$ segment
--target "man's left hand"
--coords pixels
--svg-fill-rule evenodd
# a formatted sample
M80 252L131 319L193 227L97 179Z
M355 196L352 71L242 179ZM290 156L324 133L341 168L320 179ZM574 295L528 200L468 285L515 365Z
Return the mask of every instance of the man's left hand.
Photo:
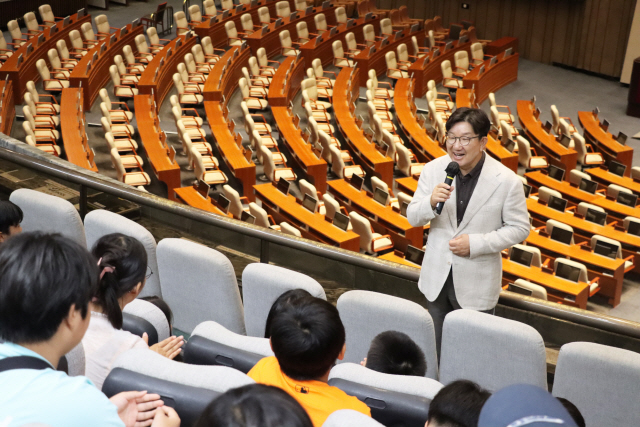
M468 234L463 234L449 241L450 250L456 255L462 257L468 257L470 254L470 247L469 238Z
M138 392L136 391L122 392L115 395L109 399L117 408L119 417L127 427L141 427L150 426L156 413L157 408L163 406L163 402L158 394L149 394L145 391Z

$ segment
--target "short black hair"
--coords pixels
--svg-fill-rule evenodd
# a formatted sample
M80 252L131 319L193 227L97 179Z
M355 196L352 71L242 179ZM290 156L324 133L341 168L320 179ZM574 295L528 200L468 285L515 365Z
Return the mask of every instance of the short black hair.
M97 287L98 279L98 270L95 258L81 245L70 239L57 234L47 234L38 232L20 234L8 240L0 246L0 338L13 343L35 343L47 341L56 333L60 325L67 316L72 305L81 312L83 319L87 315L89 303Z
M325 300L311 297L301 300L297 303L287 307L273 317L271 327L271 342L274 353L284 374L295 380L301 381L317 379L325 375L335 363L345 343L345 330L337 309Z
M307 413L294 398L284 391L276 387L260 384L252 384L230 390L213 400L204 410L193 427L312 427L312 423Z
M464 380L457 380L442 388L436 395L429 405L428 418L429 425L433 425L441 427L477 427L480 414L482 407L491 394L472 381Z
M16 227L22 222L23 218L23 212L19 206L10 201L0 201L0 233L4 234L9 235L10 231L10 227Z
M375 371L395 375L425 376L427 367L425 356L423 352L413 340L407 335L401 332L395 331L386 331L379 334L373 339L367 356L366 367Z
M449 132L452 127L458 123L463 122L469 123L472 127L474 132L479 135L479 140L487 136L491 128L491 123L488 116L483 110L474 108L462 107L455 110L455 111L449 118L446 123L446 131Z
M290 305L295 303L300 300L307 297L312 297L312 295L307 291L303 289L293 289L285 292L279 296L273 304L268 314L265 324L265 338L270 338L271 336L270 330L273 317L282 310Z
M586 427L586 423L581 413L577 407L571 402L565 398L557 397L556 399L561 403L571 416L574 421L578 427Z

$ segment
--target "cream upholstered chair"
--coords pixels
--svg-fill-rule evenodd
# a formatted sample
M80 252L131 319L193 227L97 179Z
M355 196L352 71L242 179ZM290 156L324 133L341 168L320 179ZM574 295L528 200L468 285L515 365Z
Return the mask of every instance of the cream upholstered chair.
M303 12L305 12L308 6L306 0L295 0L295 7L296 11Z
M42 21L45 25L50 26L55 25L56 21L65 19L60 17L55 17L49 4L44 4L37 7Z
M131 125L123 118L112 118L109 111L106 103L102 102L100 104L100 110L104 118L106 118L109 123L112 132L125 133L131 136L135 136L135 128Z
M314 21L317 33L322 35L322 33L330 30L330 26L327 23L326 17L324 13L319 13L314 16Z
M92 24L87 22L87 23L82 24L81 28L81 32L84 39L83 44L92 47L99 43L99 41L95 35L93 29Z
M256 218L255 225L273 229L273 230L280 231L280 226L276 224L272 217L261 207L252 201L249 205L249 210L251 214Z
M375 89L375 97L383 97L387 99L393 98L394 92L392 86L389 82L381 82L377 79L377 75L375 69L370 69L368 72L368 80L371 80Z
M116 54L114 57L114 65L116 65L118 73L121 79L121 84L130 86L134 86L138 84L139 79L138 75L134 73L128 73L126 66L121 56Z
M265 48L261 47L256 52L256 58L260 67L262 71L262 74L271 76L275 75L276 67L270 66L269 64L275 64L279 65L280 63L277 61L269 60L267 56Z
M481 65L484 63L485 57L482 44L478 42L472 44L470 48L471 56L471 60L472 64L477 65Z
M531 297L540 299L547 300L547 293L546 288L523 279L517 279L513 284L519 287L531 291Z
M250 140L256 154L257 160L264 165L267 160L264 159L262 148L268 149L271 153L271 159L274 165L277 166L286 165L286 157L278 150L277 141L270 136L260 135L257 130L254 130L249 133Z
M259 113L251 114L248 106L245 101L241 101L240 105L243 112L243 116L247 117L248 115L252 120L254 117L260 121L255 122L255 127L261 134L265 133L269 134L272 132L272 128L265 117L265 116Z
M572 169L569 173L569 181L570 183L578 186L582 180L582 179L586 179L591 180L590 176L586 173L578 170L576 169Z
M252 90L249 85L249 84L243 76L239 81L239 85L243 99L247 106L249 110L265 110L268 106L268 101L264 97L264 89L261 91L257 90Z
M541 252L539 248L527 245L519 244L514 244L509 250L509 255L511 255L512 249L516 248L521 250L532 254L532 258L531 267L541 267L542 263L542 259Z
M221 0L221 9L224 10L230 10L234 8L235 6L233 0Z
M45 91L52 92L60 92L64 88L69 87L69 82L68 80L52 78L44 59L39 59L36 63L36 67L43 83L43 87Z
M390 18L385 18L380 21L380 25L381 35L384 37L390 36L394 33L393 29L393 25Z
M467 52L463 50L455 53L454 56L454 61L456 69L456 72L463 76L464 76L468 73L470 69L469 56Z
M590 288L590 292L589 296L591 296L597 292L598 288L598 283L597 278L590 282L588 278L588 272L587 268L584 264L571 260L557 257L554 261L554 273L557 277L557 271L559 266L563 264L571 266L579 269L579 276L577 282L584 282L589 284Z
M185 85L182 81L181 77L179 73L174 73L173 78L174 84L178 93L178 97L180 104L193 105L198 105L203 102L204 98L197 84L191 84Z
M69 33L69 38L72 48L70 52L73 55L78 58L87 54L89 48L85 47L81 34L78 30L71 30Z
M203 181L209 185L226 184L228 180L225 174L220 170L216 168L206 169L203 161L203 157L197 149L193 148L191 150L191 154L194 161L194 172L196 176L196 179Z
M241 20L240 20L243 33L247 34L248 35L252 34L255 30L255 29L251 15L252 14L246 13L241 16Z
M381 235L378 233L373 232L371 225L368 219L353 211L349 213L349 217L353 226L353 231L360 235L360 249L366 253L375 255L381 251L393 248L393 242L389 235Z
M301 90L306 90L310 99L304 98L304 102L312 102L312 108L314 109L328 110L332 108L331 101L333 90L328 88L321 88L317 86L317 81L314 75L303 80L301 84ZM326 99L329 102L323 101L319 101L318 98ZM318 104L322 104L322 107L318 108Z
M125 169L139 169L143 167L144 163L143 158L136 154L135 149L131 145L127 146L121 143L118 143L119 139L114 139L113 135L110 131L105 134L105 138L110 151L113 149L117 150L120 155L121 161ZM127 153L129 154L122 154Z
M342 42L341 40L335 40L332 44L332 49L334 57L333 65L339 67L355 67L355 62L351 59L347 58L344 52Z
M279 37L281 45L281 54L284 56L297 56L300 51L296 48L300 46L298 43L292 41L289 30L284 30L279 33Z
M400 43L396 49L397 55L397 60L401 68L404 69L410 67L412 62L417 58L409 53L406 43Z
M284 234L292 235L293 236L298 237L302 237L301 233L298 229L286 222L281 222L280 225L280 231Z
M548 219L546 222L546 231L550 236L552 233L554 228L559 228L567 231L572 233L572 237L570 243L571 245L575 244L574 237L573 238L574 229L570 226L559 221L552 219Z
M17 20L12 20L7 23L7 27L10 33L14 47L17 48L26 43L31 34L26 33L22 33L18 24Z
M439 94L436 90L431 90L431 89L427 91L426 96L428 102L432 102L434 104L435 110L440 112L447 117L451 114L454 106L452 99L449 93L443 93ZM439 98L439 95L444 96L444 98Z
M210 36L206 36L201 39L201 43L202 49L206 59L217 58L216 63L220 56L226 52L224 49L218 49L214 48Z
M516 141L518 148L518 160L519 164L527 169L544 169L548 168L548 163L546 157L537 155L535 148L531 148L529 141L521 136L517 136Z
M77 65L78 59L82 57L82 55L74 55L74 58L71 58L71 55L64 40L65 39L61 39L56 42L56 48L58 52L59 57L62 63L68 68L73 68Z
M198 74L202 75L206 79L211 69L213 68L214 64L208 63L207 62L201 63L196 61L192 53L190 52L184 55L184 63L190 76L194 76Z
M68 80L72 70L64 67L59 57L56 49L50 49L47 53L51 66L50 70L54 79L64 80Z
M9 49L6 41L3 35L1 38L0 36L0 62L3 62L13 55L13 50Z
M348 57L352 58L360 53L362 49L366 47L365 45L361 45L357 43L355 36L351 31L345 35L345 40L347 47L348 52L347 55Z
M199 23L203 22L202 15L199 5L196 4L188 7L189 15L191 24L192 23Z
M117 149L119 153L124 153L135 152L138 147L137 142L133 139L124 134L118 137L116 137L110 130L105 132L105 139L106 139L110 149ZM101 121L103 125L103 129L109 129L108 120L102 116Z
M632 167L630 173L632 179L638 181L636 180L640 180L640 167L635 166L637 167Z
M134 56L132 48L128 45L123 46L123 54L127 67L128 71L133 73L140 74L145 70L146 64L139 62L137 62L137 58Z
M518 131L515 127L513 123L510 123L500 118L501 117L497 107L490 106L490 115L492 123L495 126L499 129L499 135L502 135L502 130L501 121L505 122L506 126L508 126L510 131L511 137L519 135Z
M222 188L223 194L229 201L230 199L229 211L236 219L240 219L242 215L242 212L249 212L249 207L244 205L243 202L246 204L249 200L245 197L241 197L238 192L233 188L226 183Z
M263 74L256 58L257 57L251 56L248 61L248 69L253 79L261 82L264 86L268 86L272 80L270 74Z
M386 192L388 196L385 202L385 206L389 205L399 209L398 198L391 198L391 192L389 191L389 187L386 183L376 176L371 176L371 186L374 193L378 188Z
M129 123L133 118L133 112L130 111L128 105L123 102L117 102L111 101L106 88L101 88L99 93L102 103L104 103L112 119L123 120ZM114 104L125 107L122 109L114 109Z
M281 177L288 181L293 181L297 178L295 174L291 168L276 168L275 164L273 160L273 156L270 150L263 146L261 148L263 165L265 174L270 181L274 182L278 182Z
M331 153L332 160L331 161L332 168L330 169L340 178L344 178L351 179L352 175L355 174L359 176L364 177L365 173L359 165L346 165L341 152L336 146L330 144L329 148Z
M452 69L451 64L449 60L445 60L441 62L441 68L443 76L443 86L450 89L464 88L462 80L453 77L458 73L454 73Z
M368 78L366 85L367 89L366 94L367 101L372 102L376 107L378 109L390 110L394 108L393 102L389 99L381 97L375 97L374 94L373 82Z
M191 31L191 28L184 12L183 11L179 11L174 13L174 19L176 26L176 34L179 36Z
M31 109L27 104L22 108L24 116L24 120L30 124L31 130L32 128L37 139L44 138L51 138L57 141L60 139L60 133L55 128L55 123L51 116L33 116Z
M620 242L616 240L599 235L595 234L591 237L590 246L593 248L595 248L597 242L601 242L609 245L617 247L616 255L616 259L622 259L622 247ZM633 256L631 256L625 259L625 263L624 267L626 272L634 268Z
M376 36L374 27L372 24L368 24L363 27L363 35L365 42L366 45L369 46L375 44L376 40L381 38Z
M552 118L552 131L557 135L561 133L560 123L561 119L565 120L569 126L569 131L566 135L571 135L577 131L577 130L571 121L570 117L561 117L557 108L555 105L551 105L550 109Z
M110 151L112 163L116 170L117 176L118 181L134 186L142 186L149 185L151 182L149 175L141 169L133 171L127 172L124 166L120 155L115 148Z
M413 51L416 58L420 58L425 56L426 55L430 52L429 48L425 47L420 47L416 36L412 36L411 39Z
M239 34L233 21L229 21L225 23L225 30L228 40L228 46L238 46L242 45L242 40L239 36Z
M259 22L263 25L268 25L271 23L271 19L269 9L266 7L262 7L258 9L258 14Z
M608 196L614 199L616 199L617 198L619 193L622 192L630 194L633 194L633 191L627 188L614 184L609 184L606 191Z
M26 134L25 141L28 145L35 147L49 154L60 157L61 152L61 148L52 140L43 139L37 140L28 122L23 122L23 128Z
M135 43L139 54L137 58L140 62L146 63L150 62L153 58L153 54L151 52L147 43L144 35L140 34L135 37Z
M112 65L109 67L109 71L114 88L114 95L119 98L131 98L138 94L138 89L130 86L121 84L120 76L116 65Z
M42 32L48 25L39 25L37 19L36 15L32 12L27 12L23 17L28 33L35 34Z
M33 100L37 107L36 114L40 115L44 114L53 115L59 115L60 111L60 106L54 96L49 94L39 94L37 90L33 81L28 81L26 84L27 91L31 96ZM47 97L53 100L50 102L43 102L42 97Z
M152 54L156 55L155 54L162 50L166 46L161 42L168 42L171 40L165 39L161 39L159 36L155 27L149 27L146 31L147 36L149 40L149 46Z
M95 17L95 21L97 32L98 37L110 37L112 30L118 30L118 28L112 27L109 24L107 16L102 14Z
M193 145L202 144L200 152L203 153L211 152L211 148L210 144L206 142L206 134L204 130L200 127L187 125L182 119L177 119L176 124L179 135L188 135L193 141ZM185 153L189 153L186 150Z
M276 15L281 18L289 17L291 14L290 6L288 1L280 1L276 3Z
M492 91L488 96L490 104L490 107L495 107L498 112L499 118L500 120L504 120L508 123L511 124L515 123L515 118L511 112L510 108L505 105L498 105L496 102L495 95Z
M318 88L330 88L332 89L335 83L335 78L337 78L337 73L330 71L325 71L322 65L320 58L315 58L312 62L311 67L307 71L307 77L315 77ZM325 76L329 74L329 77Z
M396 142L396 147L398 159L397 166L400 171L407 177L416 175L420 174L422 170L426 163L413 163L411 160L411 155L408 149L402 144Z
M540 186L538 189L538 199L546 203L548 203L551 196L557 197L558 198L562 198L562 194L558 191L545 186Z
M60 123L60 118L50 104L46 103L40 103L41 105L37 105L31 93L27 91L24 96L24 104L29 107L31 112L37 117L44 117L46 116L49 123L53 123L54 127L58 127Z
M593 151L592 145L586 143L584 137L575 131L571 136L574 143L574 147L577 153L577 160L580 165L587 166L601 165L605 163L601 153Z
M588 209L590 209L601 212L606 213L605 209L599 206L594 205L586 202L580 202L578 205L576 210L580 215L585 216L586 214Z
M335 13L336 21L338 25L342 24L346 24L348 20L348 17L346 11L344 7L340 6L335 9Z
M212 69L212 65L214 65L219 59L218 55L206 55L203 48L200 44L196 44L191 48L191 52L197 65L201 67L208 70Z
M309 32L308 27L306 21L301 21L296 24L296 31L298 39L298 41L302 44L306 43L310 41L312 37L317 37L317 34L313 34Z
M396 59L396 52L390 51L385 54L385 59L387 67L387 77L394 79L407 78L409 77L408 72L400 68Z
M178 119L183 121L185 127L191 128L201 128L203 121L201 117L195 116L183 116L181 108L178 104L178 106L172 106L171 111L177 126Z
M217 15L218 13L214 0L204 0L202 4L203 4L203 7L205 15L204 15L207 19Z

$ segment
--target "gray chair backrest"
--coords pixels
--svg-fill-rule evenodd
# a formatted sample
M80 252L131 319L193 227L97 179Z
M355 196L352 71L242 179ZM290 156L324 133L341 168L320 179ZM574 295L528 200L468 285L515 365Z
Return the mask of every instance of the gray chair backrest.
M231 367L246 373L262 358L274 355L268 339L237 334L212 321L208 321L200 324L195 328L184 349L184 363L208 365L221 365Z
M351 427L355 426L362 427L385 427L375 420L359 412L348 409L344 409L333 412L326 420L321 427Z
M138 390L146 390L150 393L158 393L166 404L175 408L181 419L181 425L188 426L193 425L204 409L212 400L228 390L254 383L252 379L237 370L220 366L205 366L191 365L174 361L146 349L134 349L124 353L117 358L110 373L103 384L102 391L109 397L123 391Z
M228 258L218 251L188 240L172 238L160 240L157 249L158 263L163 297L172 309L174 316L174 327L189 333L199 324L207 320L213 320L228 329L239 334L245 334L243 307L234 269Z
M405 333L415 341L425 354L427 365L426 377L438 379L438 366L435 341L435 333L432 319L429 313L419 304L400 298L380 293L368 291L349 291L338 297L337 308L346 331L346 350L344 362L358 363L366 358L372 339L380 333L391 330Z
M640 412L638 408L638 384L640 384L640 354L631 351L588 342L572 342L561 347L557 363L553 388L553 396L565 398L577 406L584 418L587 426L640 426Z
M242 276L242 286L246 332L248 336L264 337L266 320L271 307L277 298L286 291L294 289L304 289L314 296L326 300L326 296L323 288L317 281L306 275L290 270L272 265L260 263L254 263L248 265L244 270Z
M161 292L156 253L156 242L153 236L147 229L133 221L122 216L105 210L94 210L86 215L85 220L86 244L90 251L94 244L104 235L115 233L121 233L137 239L144 245L148 258L148 265L153 273L146 283L139 296L162 296Z
M153 345L168 338L171 334L171 328L165 315L157 306L145 300L137 299L124 306L123 315L123 329L137 335L141 336L145 331L148 335L149 339L148 344Z
M37 231L49 233L58 233L75 241L84 247L86 246L85 231L80 217L75 207L68 201L58 197L28 189L18 189L11 193L9 200L17 205L22 209L24 216L21 226L24 232Z
M76 376L85 375L86 361L84 349L81 342L69 352L65 356L67 363L69 376Z
M414 427L422 427L427 417L430 402L443 386L437 381L429 378L413 376L391 375L374 371L355 363L344 363L334 367L331 371L329 377L329 383L358 398L371 408L373 418L384 425Z
M457 310L448 314L444 321L440 365L440 381L445 385L459 379L465 379L473 381L492 392L496 391L509 385L521 383L535 385L547 390L546 355L544 341L538 332L530 326L519 322L471 310Z

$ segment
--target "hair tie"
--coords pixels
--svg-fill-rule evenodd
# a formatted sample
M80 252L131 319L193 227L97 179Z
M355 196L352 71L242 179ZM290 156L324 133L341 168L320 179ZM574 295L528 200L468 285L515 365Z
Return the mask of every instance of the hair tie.
M100 274L100 280L102 280L103 276L107 273L112 273L115 271L115 267L109 266L104 266ZM100 266L102 260L102 256L98 261L97 265Z

